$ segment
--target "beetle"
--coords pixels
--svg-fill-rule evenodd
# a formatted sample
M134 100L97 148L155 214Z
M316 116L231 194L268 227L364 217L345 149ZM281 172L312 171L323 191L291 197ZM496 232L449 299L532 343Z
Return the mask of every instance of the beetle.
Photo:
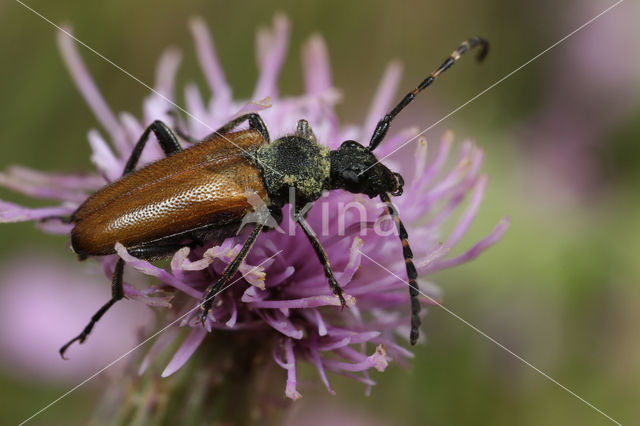
M299 207L315 201L327 190L339 189L381 198L394 221L401 241L408 279L411 308L410 343L415 344L418 338L420 325L417 277L407 232L389 196L402 195L404 182L400 173L392 171L378 161L373 152L383 140L393 120L416 96L456 62L465 53L478 45L477 60L482 61L488 52L488 42L478 36L465 41L438 67L378 122L367 147L353 140L344 141L335 151L319 144L308 122L303 119L299 120L294 134L284 136L272 142L265 124L259 115L254 113L243 115L229 122L201 140L195 140L176 127L175 133L161 121L154 121L140 136L126 164L121 178L94 193L66 220L72 224L71 247L81 260L88 257L115 254L115 243L120 242L132 256L142 259L156 259L169 256L182 247L201 245L204 240L220 240L234 235L243 218L256 209L249 203L247 192L257 194L273 217L282 219L281 208L290 201L289 190L295 195L296 205L290 213L310 242L322 266L330 288L343 307L346 303L342 290L333 273L327 256L319 241L305 220L305 210ZM259 235L265 228L265 221L259 220L249 234L237 256L229 263L201 303L203 323L212 306L214 297L234 275ZM118 258L112 277L112 297L92 317L84 329L59 350L62 358L71 343L85 341L95 325L110 307L124 297L123 280L124 261ZM166 157L136 170L137 163L151 133L155 135ZM183 150L176 134L194 145ZM247 121L248 129L239 129Z

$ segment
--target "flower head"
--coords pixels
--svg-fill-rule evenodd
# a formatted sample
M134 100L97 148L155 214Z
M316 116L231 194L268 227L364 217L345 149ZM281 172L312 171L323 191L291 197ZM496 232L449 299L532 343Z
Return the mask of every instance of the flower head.
M126 296L151 305L166 305L165 292L174 289L173 314L176 318L191 311L177 325L191 330L163 371L165 377L179 369L205 340L211 330L220 329L238 333L258 332L271 346L273 360L287 372L285 394L292 399L300 398L296 380L297 364L302 361L311 363L330 392L327 370L349 376L371 386L370 369L383 371L391 360L401 363L413 355L397 339L407 339L409 328L409 295L406 283L397 278L406 276L401 246L383 203L343 191L334 191L323 196L308 212L307 222L315 229L344 293L348 308L341 311L338 299L330 291L324 272L303 232L297 231L286 206L281 230L261 234L239 271L244 275L219 296L202 328L196 310L205 292L238 253L243 238L232 236L216 247L210 243L196 249L182 248L175 253L167 270L131 256L123 245L116 245L117 255L97 258L110 277L118 255L131 268L156 278L158 283L144 291L126 284ZM190 112L184 124L187 134L201 138L236 116L250 112L259 112L274 137L291 134L300 118L308 119L319 142L335 150L343 140L368 140L378 119L385 114L393 102L401 70L395 62L387 68L363 125L341 126L333 109L340 95L333 87L325 43L315 35L303 47L305 94L294 97L280 97L277 90L277 77L287 49L289 24L285 17L277 15L272 30L261 30L257 38L259 77L250 102L235 100L217 59L208 30L200 19L190 22L197 53L212 96L206 101L194 83L185 88L186 110ZM497 241L508 225L503 219L489 235L461 255L450 256L450 252L469 227L483 197L488 178L479 172L483 153L469 141L462 142L452 167L446 168L454 136L447 131L432 155L427 155L427 141L420 137L412 156L390 158L384 161L392 170L401 170L406 180L403 196L394 201L409 231L416 265L421 275L466 262ZM0 221L34 220L72 213L88 192L120 177L134 144L146 126L158 118L174 126L174 104L174 78L181 56L174 50L166 51L158 66L154 93L144 100L142 121L127 112L114 116L86 71L72 40L60 33L61 50L74 80L107 134L91 129L88 134L97 175L48 175L16 167L0 176L0 183L35 197L58 199L62 204L42 209L30 209L4 202L0 206ZM416 129L393 130L376 152L380 159L410 137L417 135ZM469 201L448 236L441 235L442 225L467 197ZM170 341L172 333L158 339L141 365L143 370ZM143 151L142 163L162 158L161 148L152 142ZM421 291L430 297L420 299L427 306L438 298L436 287L421 279ZM47 232L68 233L71 226L54 221L39 222Z

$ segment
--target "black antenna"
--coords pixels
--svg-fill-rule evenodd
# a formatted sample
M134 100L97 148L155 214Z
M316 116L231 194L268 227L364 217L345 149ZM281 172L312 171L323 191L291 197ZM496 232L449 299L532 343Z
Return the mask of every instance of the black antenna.
M489 49L489 45L487 41L479 37L473 37L463 42L449 57L412 91L406 94L404 98L381 120L378 123L369 143L368 150L373 151L377 147L384 138L386 134L391 122L416 96L420 92L430 85L440 74L449 68L466 52L479 45L481 49L478 53L476 58L480 63L486 56Z

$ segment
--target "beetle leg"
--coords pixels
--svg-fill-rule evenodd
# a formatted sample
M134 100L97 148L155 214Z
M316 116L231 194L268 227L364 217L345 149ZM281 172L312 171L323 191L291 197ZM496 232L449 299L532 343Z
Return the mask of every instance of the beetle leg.
M325 275L328 280L330 288L335 295L339 298L342 308L346 307L346 302L343 295L343 291L335 278L329 262L328 256L326 254L319 241L307 223L302 215L299 215L294 218L301 227L309 240L313 248L323 267Z
M154 133L162 149L167 156L181 151L182 149L176 137L169 127L161 121L157 120L145 129L145 130L136 144L128 160L122 175L127 174L134 170L144 147L149 138L150 132Z
M65 359L64 355L69 346L75 342L83 343L92 330L95 325L107 311L112 306L119 300L124 297L123 280L124 261L119 258L114 268L114 272L112 278L112 298L105 304L92 316L90 321L85 327L79 335L72 339L60 348L59 352L62 358Z
M240 124L248 120L250 129L258 131L264 139L266 143L270 143L270 137L266 125L260 116L255 113L249 113L238 117L232 120L215 131L203 139L207 140L217 136L226 134L231 130L235 128Z
M421 307L418 299L419 291L417 281L417 272L413 262L413 254L408 241L408 234L405 227L400 219L396 209L391 202L389 196L385 193L381 193L380 198L385 204L396 225L403 250L403 255L407 272L411 309L411 320L410 343L415 345L419 336L419 328L421 324L421 320L419 314Z
M221 291L223 286L229 281L238 270L242 262L246 257L253 244L264 226L264 223L258 222L255 227L245 242L239 253L225 269L222 275L212 287L208 291L206 296L203 300L201 304L202 313L201 318L203 325L213 304L215 296Z

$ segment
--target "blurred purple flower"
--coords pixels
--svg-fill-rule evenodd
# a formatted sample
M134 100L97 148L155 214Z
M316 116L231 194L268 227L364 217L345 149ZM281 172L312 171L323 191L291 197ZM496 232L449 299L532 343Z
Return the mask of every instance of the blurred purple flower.
M638 105L637 90L640 86L640 52L633 47L633 40L640 38L640 31L637 22L640 11L640 4L633 2L625 2L567 40L562 54L558 54L548 61L549 65L542 79L544 88L541 106L533 117L516 131L520 133L514 139L522 142L527 159L523 162L533 171L531 192L542 190L546 198L550 194L555 195L554 202L593 197L605 177L607 145L618 143L607 138L613 128L628 120L634 120ZM584 22L587 17L597 15L608 5L596 0L587 0L579 2L566 2L546 8L552 15L546 21L559 26L558 31L574 28Z
M382 205L365 197L336 190L320 200L308 213L309 225L329 232L319 236L345 293L349 308L341 311L337 298L330 293L322 268L302 231L289 236L274 231L260 236L240 271L247 276L219 296L203 328L195 315L189 315L179 326L192 328L161 375L171 375L185 363L212 329L262 331L261 336L272 342L273 360L288 373L285 395L294 400L301 396L297 389L297 364L302 360L312 363L330 393L327 370L349 376L369 386L374 384L368 373L371 368L383 371L391 359L402 364L413 355L395 340L409 337L409 305L407 285L375 265L374 260L402 278L406 275L401 246ZM321 37L313 35L303 48L305 94L295 97L279 97L276 80L287 49L290 22L282 15L275 16L273 30L260 30L257 37L259 77L250 102L235 101L220 66L208 31L202 20L192 20L190 27L195 40L197 55L213 97L207 103L194 83L185 86L186 109L194 115L185 122L188 133L199 138L238 115L258 110L274 137L293 132L297 119L308 119L319 141L334 149L345 139L367 141L377 120L385 114L393 101L400 76L399 65L389 65L363 126L340 126L333 108L340 96L332 86L327 50ZM458 256L447 256L469 227L482 199L488 179L479 172L484 154L469 141L462 142L453 167L445 169L453 140L452 132L445 133L432 158L428 158L426 140L420 138L412 157L385 161L392 170L400 170L406 179L405 193L395 202L407 226L419 272L426 273L466 262L498 240L509 224L504 218L486 238ZM29 209L9 203L0 204L0 221L36 220L51 215L70 214L89 192L119 177L133 145L146 125L157 118L175 126L173 117L168 112L174 108L165 98L174 99L174 78L181 57L176 50L167 50L158 66L154 93L144 100L142 122L127 112L115 117L87 72L72 40L60 33L59 44L75 82L107 134L91 129L87 135L93 151L91 158L100 176L48 175L16 168L0 175L0 183L31 196L61 200L63 204L45 209ZM180 250L173 256L168 271L129 255L123 246L117 245L118 255L132 268L159 279L160 285L142 291L126 284L126 295L154 306L166 303L155 292L173 288L188 301L173 310L175 317L197 307L203 293L239 251L241 241L230 237L222 245ZM417 132L413 129L392 132L376 152L381 158ZM360 233L361 214L353 210L339 211L347 203L358 203L375 222L365 224L388 231L384 237L374 232ZM170 344L175 332L161 336L152 346L142 364L142 371ZM468 195L469 201L447 237L440 236L441 226ZM142 163L162 158L160 147L151 142L143 152ZM69 226L51 221L39 225L49 232L69 233ZM116 258L110 256L96 259L110 278ZM425 293L437 299L436 287L423 279L419 284ZM285 209L284 229L295 229ZM337 235L342 227L346 235Z
M56 350L68 337L69 331L84 326L87 319L110 293L95 265L70 264L70 259L63 261L58 257L39 252L32 252L6 259L0 266L0 366L7 373L20 380L30 380L51 382L76 383L99 370L136 344L141 336L149 333L153 315L151 310L134 302L128 301L115 307L113 314L100 323L100 331L85 350L85 355L72 362L62 360ZM115 370L120 371L124 364Z

